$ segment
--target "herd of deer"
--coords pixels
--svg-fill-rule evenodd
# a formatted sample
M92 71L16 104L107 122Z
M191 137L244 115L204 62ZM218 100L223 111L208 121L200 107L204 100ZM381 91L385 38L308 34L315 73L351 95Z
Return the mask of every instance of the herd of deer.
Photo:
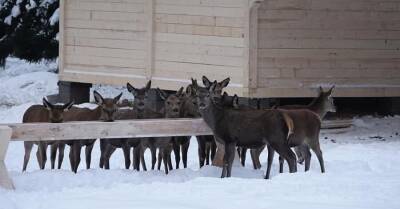
M94 97L98 107L94 109L73 107L73 102L63 105L52 104L43 98L43 105L33 105L25 113L23 117L23 123L42 122L60 123L66 121L94 121L98 120L109 122L116 120L162 118L176 118L183 117L187 118L202 117L211 129L214 135L210 136L197 136L199 162L200 166L208 165L215 155L217 147L216 141L224 145L223 169L221 177L230 177L235 153L237 151L244 167L247 149L251 149L251 153L254 169L259 169L261 165L258 157L266 146L268 151L267 169L265 178L269 178L275 150L279 154L280 172L283 172L283 162L287 161L290 172L297 172L297 163L305 163L305 171L309 170L311 155L310 148L316 154L320 165L321 172L325 172L323 157L319 142L319 134L321 126L321 120L327 112L335 112L335 107L331 96L334 86L326 92L321 88L318 96L308 105L298 105L274 107L270 109L265 109L248 105L240 105L237 96L230 97L226 93L222 94L223 90L230 82L229 78L219 82L215 81L211 82L205 75L202 79L204 86L199 86L196 80L192 79L192 83L186 87L185 92L183 87L173 94L168 94L157 88L158 95L164 102L163 108L157 110L151 103L156 101L150 97L151 84L150 80L144 88L136 88L128 83L127 88L134 97L132 108L126 109L120 109L118 105L122 93L114 98L103 98L98 92L94 91ZM187 168L187 155L191 136L183 137L124 138L116 139L100 139L101 156L99 166L106 169L110 168L109 160L114 151L119 147L123 150L125 161L125 168L129 169L131 164L130 151L133 147L133 169L140 171L140 163L143 170L147 170L144 155L145 150L149 148L151 152L151 169L155 169L156 161L159 170L163 161L165 173L172 169L171 154L173 150L177 170L182 156L183 166ZM24 142L25 152L23 171L26 170L32 148L35 143L39 147L36 154L40 169L44 169L47 158L46 154L47 146L51 146L51 168L54 169L56 156L58 150L58 170L63 162L65 145L70 146L69 158L72 171L76 173L80 162L81 147L85 146L86 162L87 170L91 167L91 154L96 138L87 140L53 141ZM294 148L295 152L290 148Z

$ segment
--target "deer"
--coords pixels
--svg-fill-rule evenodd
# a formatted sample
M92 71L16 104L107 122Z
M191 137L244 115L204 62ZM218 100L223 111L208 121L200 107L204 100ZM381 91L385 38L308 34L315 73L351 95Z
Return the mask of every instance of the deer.
M291 129L285 120L282 112L277 110L240 110L229 108L224 108L220 103L220 98L214 96L214 92L217 82L214 81L209 89L196 88L195 92L198 102L199 110L204 120L212 130L217 141L224 145L225 153L221 178L230 177L235 153L236 146L241 146L249 148L256 148L268 144L276 151L288 161L290 173L297 172L296 156L287 144L289 131ZM272 161L274 152L271 152L270 160L268 158L268 166L265 178L269 178Z
M161 168L161 164L163 161L165 174L167 175L172 168L171 158L170 155L173 149L174 143L174 137L157 137L153 138L147 138L143 139L140 154L142 157L146 148L149 148L152 154L152 157L156 155L156 150L159 149L158 163L157 167L159 171ZM179 118L181 114L181 100L183 89L184 88L180 88L176 94L169 95L163 91L157 88L158 95L164 100L165 107L164 105L164 113L162 114L164 118ZM152 112L148 112L145 116L153 118L158 117L159 113L148 114ZM154 169L155 162L152 158L152 169ZM179 146L177 143L175 146Z
M122 95L122 93L113 98L103 98L99 92L95 91L93 93L95 101L98 106L94 109L73 107L64 117L65 121L96 121L98 120L106 122L114 122L118 108L118 102ZM91 159L91 155L93 148L96 139L87 139L83 140L72 140L64 141L64 143L58 144L53 145L58 146L59 152L59 159L62 158L64 149L65 145L69 145L71 147L69 155L71 166L71 170L76 174L80 163L80 155L82 147L85 146L86 168L90 170ZM52 148L54 155L57 147ZM58 167L61 167L60 163Z
M334 104L333 100L331 96L335 87L336 86L332 86L328 91L324 91L320 86L319 89L318 96L312 100L311 104L305 105L290 105L275 107L274 108L285 110L299 110L304 109L309 110L313 112L318 115L320 119L323 119L328 112L336 112L336 108ZM305 171L309 171L311 155L310 148L308 145L304 144L305 145L296 146L294 149L296 154L298 158L297 163L303 164L306 160ZM314 152L318 153L317 157L318 157L320 164L322 172L326 171L323 166L322 152L320 155L318 148L314 146L316 150ZM254 160L259 161L259 156L261 152L252 152L251 155L254 164ZM283 171L283 166L284 160L281 158L279 158L279 172L282 173ZM298 120L297 123L301 123Z
M28 109L24 114L23 119L23 123L41 122L60 123L64 121L64 113L70 110L74 102L70 102L66 104L62 105L56 105L52 104L43 97L43 105L34 105L28 108ZM26 171L27 165L29 161L30 155L32 149L34 144L38 145L38 149L36 154L40 169L45 169L45 164L47 160L46 152L48 145L54 144L58 141L25 141L24 143L25 153L23 167L23 172ZM54 168L54 163L53 159L51 160L52 168Z
M101 144L100 146L101 150L100 167L101 168L109 169L109 160L111 156L117 148L122 148L124 154L125 162L125 168L129 170L130 164L130 148L133 147L133 161L132 163L133 169L139 171L140 169L140 162L141 162L143 170L147 170L144 158L144 155L140 156L140 150L142 138L127 138L123 139L100 139ZM133 94L134 98L133 105L133 109L124 110L124 112L120 112L118 119L144 119L146 114L150 111L145 107L150 105L148 103L149 92L151 88L151 81L148 81L145 87L138 89L134 87L129 83L126 84L128 91ZM161 114L158 116L161 117Z

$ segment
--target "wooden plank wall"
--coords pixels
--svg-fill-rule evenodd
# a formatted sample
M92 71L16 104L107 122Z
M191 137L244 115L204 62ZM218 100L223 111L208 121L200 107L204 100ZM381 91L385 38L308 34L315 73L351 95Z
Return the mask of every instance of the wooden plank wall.
M61 53L62 61L62 67L60 75L61 80L96 83L106 83L123 85L128 81L137 80L144 84L146 73L148 46L146 43L147 37L147 20L145 12L147 0L64 0L63 20L60 26L63 31L62 49Z
M247 0L155 0L155 33L154 37L155 41L154 46L155 50L153 79L155 84L164 87L176 89L181 85L186 85L188 80L192 77L201 80L201 76L205 75L212 79L216 79L221 80L229 76L231 77L231 87L229 91L241 94L244 70L247 63L244 57L245 50L244 31L245 24L244 19Z
M242 94L243 81L247 81L243 76L247 68L245 53L246 47L244 31L248 0L99 0L64 0L63 17L61 21L62 36L60 52L61 56L61 67L60 80L123 85L128 81L133 81L137 85L142 85L147 79L151 78L154 85L166 89L175 90L188 84L191 77L201 80L201 75L206 75L213 79L221 80L227 77L231 77L231 92Z
M253 96L270 97L296 97L313 96L317 94L312 90L321 84L334 84L338 86L335 96L400 96L400 1L378 0L368 1L362 0L265 0L261 5L258 11L258 78L257 89L253 92Z

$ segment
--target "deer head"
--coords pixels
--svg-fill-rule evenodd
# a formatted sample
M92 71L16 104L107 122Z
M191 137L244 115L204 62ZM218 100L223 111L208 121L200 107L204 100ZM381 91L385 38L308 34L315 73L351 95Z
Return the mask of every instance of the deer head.
M335 87L336 86L332 86L329 90L325 92L322 87L319 87L319 92L318 99L322 102L322 106L325 111L328 112L336 112L336 108L334 104L334 102L332 96L333 91Z
M44 97L43 99L43 106L48 110L49 114L49 122L54 123L59 123L63 122L64 118L63 117L63 113L67 111L72 107L74 103L73 101L63 105L56 105L52 104L45 99Z
M134 107L141 111L145 109L145 105L148 98L149 91L151 88L151 81L148 81L148 82L145 87L138 89L134 87L129 83L127 83L127 88L130 93L134 96L134 101L133 103Z
M229 82L230 82L230 78L229 77L220 82L217 82L216 85L215 89L213 93L216 96L221 96L222 94L223 89L228 86ZM205 76L203 76L202 79L204 86L208 89L210 88L213 83Z
M117 96L114 98L104 98L96 91L94 91L94 96L96 103L100 106L101 110L101 117L100 117L103 121L110 122L114 121L115 120L115 116L118 109L118 105L117 104L122 95L122 93L121 93Z
M175 118L180 117L182 105L183 93L183 87L181 87L176 94L173 94L169 95L165 92L157 88L157 91L162 100L164 100L164 104L166 117L171 118Z

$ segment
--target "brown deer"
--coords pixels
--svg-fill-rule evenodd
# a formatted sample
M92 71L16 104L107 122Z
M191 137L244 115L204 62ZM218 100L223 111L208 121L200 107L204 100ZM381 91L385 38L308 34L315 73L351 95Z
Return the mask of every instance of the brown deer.
M288 147L287 143L289 130L291 129L284 119L283 113L277 110L237 110L230 108L225 108L221 106L220 99L214 97L214 92L217 82L213 82L209 89L196 88L196 94L200 112L203 118L213 131L216 140L224 145L225 151L223 168L221 178L231 176L232 164L234 159L236 146L240 146L250 148L256 148L268 143L275 150L288 161L290 172L297 172L296 157L292 150ZM273 160L269 158L267 172L265 178L269 178L270 169Z
M22 122L24 123L45 122L56 123L60 123L64 121L64 116L65 112L69 110L72 106L73 102L68 103L64 105L54 105L50 103L43 97L43 105L33 105L26 110L23 117ZM38 145L38 149L36 153L37 160L39 164L40 169L44 169L47 159L46 151L49 144L56 143L53 141L38 141L32 142L25 141L24 144L25 151L24 162L22 169L22 171L26 171L26 167L27 167L32 149L34 144Z
M104 167L109 170L109 161L116 148L122 148L124 154L125 162L125 168L129 170L130 164L130 155L129 153L132 146L133 148L133 160L132 164L134 169L140 171L140 162L141 160L143 170L147 170L144 158L144 156L140 156L140 149L142 138L126 138L124 139L101 139L101 149L100 168ZM133 109L125 110L120 112L118 119L144 119L146 114L150 111L145 107L149 107L148 100L149 96L149 92L151 88L151 81L148 81L145 87L138 89L134 87L129 83L127 83L127 88L129 92L133 94L134 98L133 105Z
M24 114L23 119L23 123L41 122L60 123L64 121L64 114L73 106L73 102L68 103L63 105L54 105L49 102L43 97L43 105L34 105L29 108ZM25 153L23 167L23 171L26 171L27 165L30 158L30 154L34 144L38 145L38 149L36 154L40 169L44 169L47 158L46 152L48 145L58 142L54 141L25 141L24 143ZM54 168L54 163L52 160L52 168Z
M289 105L277 107L280 109L292 110L303 109L307 109L317 114L322 119L329 112L336 112L336 108L334 104L333 99L331 96L335 87L336 86L332 86L328 91L324 91L321 86L319 89L319 94L310 104L306 105ZM305 171L309 170L309 163L311 156L310 148L306 145L301 145L294 148L296 154L298 158L298 161L301 165L305 160L309 162L307 164L305 167ZM257 150L251 150L251 156L255 167L261 167L261 164L259 164L259 155L261 154L261 150L255 151ZM281 174L283 171L283 166L284 160L280 156L279 160L280 162L280 166L279 170ZM242 155L243 157L243 152Z
M164 118L164 115L156 110L151 108L154 104L155 100L151 100L150 96L151 86L151 81L148 81L145 87L141 88L134 88L131 84L127 83L127 88L130 93L134 96L133 107L133 113L135 119L160 118ZM141 162L143 170L147 170L144 158L144 152L146 148L150 148L151 152L152 164L152 169L154 169L157 159L156 152L154 148L148 146L148 144L143 144L144 139L135 138L137 139L129 139L127 144L134 147L133 152L133 165L134 169L138 170ZM105 150L104 142L100 149ZM102 167L102 159L100 162L100 167Z
M98 106L94 109L73 107L64 117L65 121L94 121L99 120L107 122L111 122L115 120L118 108L117 104L122 95L122 93L114 98L104 98L96 91L94 91L94 95L95 101ZM71 147L69 155L71 166L71 170L76 173L80 163L80 155L82 147L85 146L86 166L87 169L90 169L91 159L91 155L93 148L96 139L87 139L83 140L70 140L58 145L59 151L59 160L61 154L63 157L63 149L67 143ZM53 146L52 151L55 155L54 149L58 149ZM61 167L60 163L58 167Z

